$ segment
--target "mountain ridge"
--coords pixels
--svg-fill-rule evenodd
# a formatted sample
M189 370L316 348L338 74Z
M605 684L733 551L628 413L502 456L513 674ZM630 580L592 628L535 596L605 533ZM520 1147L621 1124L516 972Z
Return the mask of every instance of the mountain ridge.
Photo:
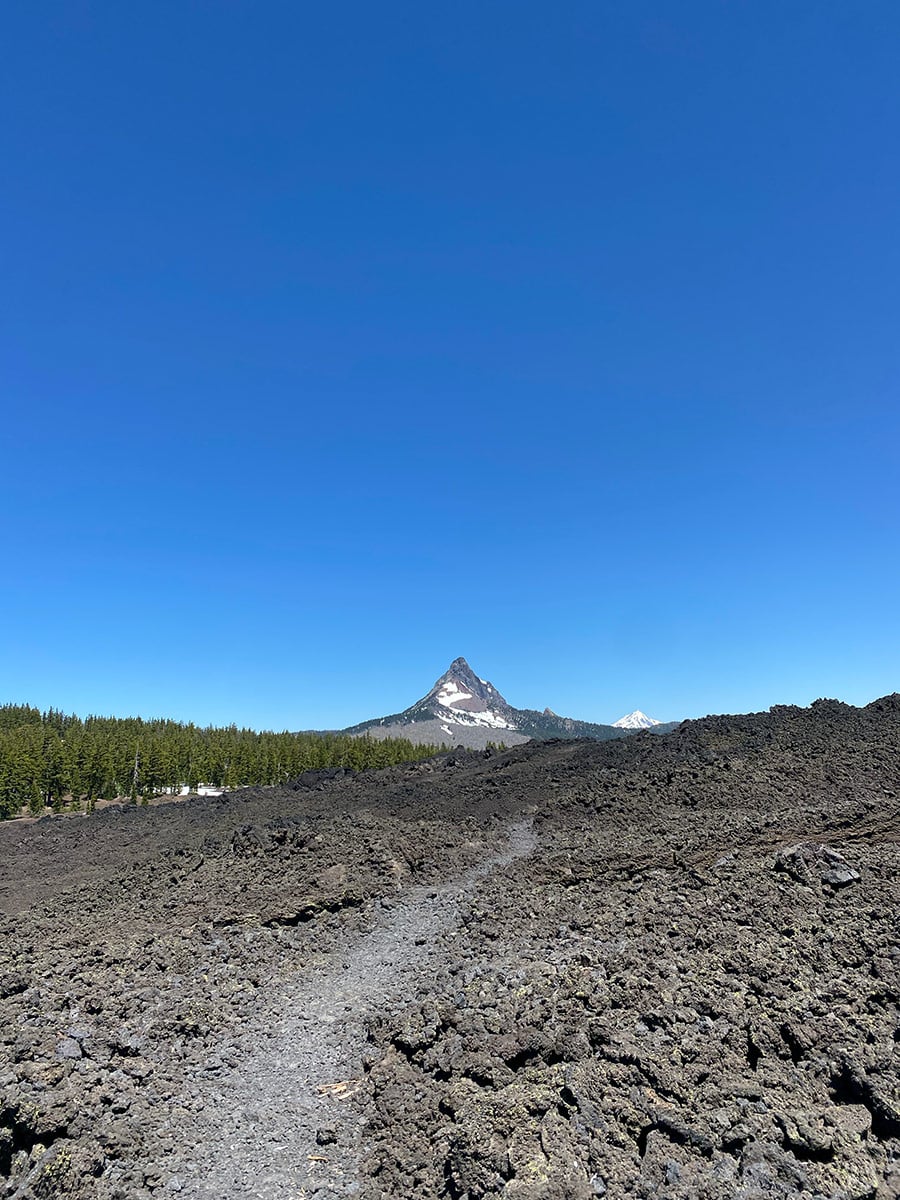
M424 696L400 712L361 722L346 729L345 733L378 737L402 736L414 742L441 743L479 749L491 742L512 746L531 740L587 738L602 741L631 735L649 726L634 727L601 724L558 715L548 707L543 710L519 709L510 704L493 684L477 675L464 657L458 656ZM653 723L653 732L665 732L679 724L674 722L669 724Z

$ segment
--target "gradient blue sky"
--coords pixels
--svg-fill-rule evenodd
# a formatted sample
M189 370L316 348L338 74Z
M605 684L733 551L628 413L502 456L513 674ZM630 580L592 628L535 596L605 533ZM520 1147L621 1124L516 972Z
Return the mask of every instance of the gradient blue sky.
M2 192L0 698L85 712L156 715L284 728L337 726L407 706L461 653L515 703L606 722L637 706L662 719L836 696L859 704L900 687L898 488L900 299L900 5L885 2L475 3L118 2L7 0L0 15Z

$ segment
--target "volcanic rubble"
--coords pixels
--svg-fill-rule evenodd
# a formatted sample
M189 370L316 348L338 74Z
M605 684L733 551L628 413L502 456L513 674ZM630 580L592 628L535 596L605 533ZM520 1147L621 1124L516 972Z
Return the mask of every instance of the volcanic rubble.
M384 772L310 774L289 787L0 825L0 1197L135 1200L172 1195L296 1200L299 1196L548 1200L629 1197L855 1200L900 1197L900 925L900 696L857 709L835 702L685 723L672 733L608 742L533 742L508 751L460 752Z

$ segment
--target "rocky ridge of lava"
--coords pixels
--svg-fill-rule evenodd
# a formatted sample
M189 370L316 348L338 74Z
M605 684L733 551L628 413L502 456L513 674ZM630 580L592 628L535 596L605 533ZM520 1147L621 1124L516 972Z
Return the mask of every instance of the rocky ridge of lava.
M834 702L686 723L670 735L640 734L624 741L531 743L503 753L457 754L387 772L307 778L291 789L245 791L218 799L0 826L0 1196L135 1200L192 1192L191 1158L202 1158L212 1095L256 1105L263 1119L238 1152L246 1158L284 1123L265 1121L268 1084L249 1069L280 1020L277 997L306 996L304 980L351 981L325 1018L350 1057L300 1123L322 1137L311 1150L284 1147L284 1169L254 1183L251 1162L237 1196L341 1195L582 1200L592 1197L886 1199L900 1195L900 928L900 696L857 709ZM367 1001L365 956L376 946L385 964L397 910L410 923L402 983L392 993L389 970ZM535 843L504 858L502 848L524 820ZM310 1070L270 1056L276 1071Z

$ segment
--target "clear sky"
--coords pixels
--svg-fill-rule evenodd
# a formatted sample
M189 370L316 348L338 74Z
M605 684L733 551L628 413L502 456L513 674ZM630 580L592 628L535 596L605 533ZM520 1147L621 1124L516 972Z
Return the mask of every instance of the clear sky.
M900 5L890 2L510 2L308 4L270 0L7 0L2 7L0 385L2 389L0 698L86 712L154 715L282 728L339 726L407 706L461 653L513 703L608 722L637 706L662 720L836 696L859 704L900 687L900 370Z

